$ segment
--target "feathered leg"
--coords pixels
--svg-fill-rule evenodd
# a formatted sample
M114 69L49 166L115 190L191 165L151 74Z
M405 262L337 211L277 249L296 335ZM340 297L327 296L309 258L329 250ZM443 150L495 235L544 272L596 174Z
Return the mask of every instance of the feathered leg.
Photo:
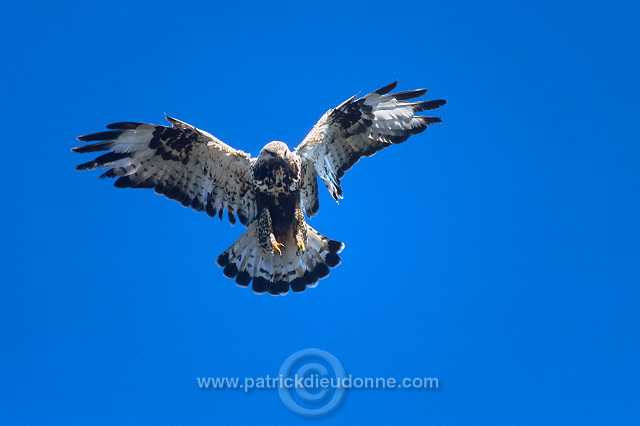
M297 246L297 254L299 255L303 253L306 249L307 239L307 227L302 210L300 208L296 208L295 215L293 225L293 230L295 239Z
M282 254L282 249L285 245L277 241L273 232L271 216L267 208L263 208L260 213L258 227L258 243L261 248L268 252Z

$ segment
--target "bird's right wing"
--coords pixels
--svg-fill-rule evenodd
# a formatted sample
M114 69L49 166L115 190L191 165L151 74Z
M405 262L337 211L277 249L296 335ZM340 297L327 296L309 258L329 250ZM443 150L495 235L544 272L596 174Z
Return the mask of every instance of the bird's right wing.
M74 152L83 153L109 151L92 161L78 165L77 170L108 168L100 177L116 178L115 187L154 188L156 192L198 211L204 211L211 216L218 215L221 219L225 209L230 222L234 224L237 216L245 226L256 218L255 196L249 172L251 161L249 154L234 149L211 135L188 124L166 116L172 127L141 123L125 122L108 125L109 131L79 136L78 141L95 143L74 148Z

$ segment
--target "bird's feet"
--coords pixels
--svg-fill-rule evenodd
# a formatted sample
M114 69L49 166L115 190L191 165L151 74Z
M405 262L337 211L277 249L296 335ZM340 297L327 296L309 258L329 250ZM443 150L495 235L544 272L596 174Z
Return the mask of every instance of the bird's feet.
M300 241L298 242L297 243L297 254L300 255L306 250L306 248L304 242Z
M277 242L273 244L272 253L275 254L276 252L280 255L282 255L282 251L287 249L286 248L285 245L281 243Z

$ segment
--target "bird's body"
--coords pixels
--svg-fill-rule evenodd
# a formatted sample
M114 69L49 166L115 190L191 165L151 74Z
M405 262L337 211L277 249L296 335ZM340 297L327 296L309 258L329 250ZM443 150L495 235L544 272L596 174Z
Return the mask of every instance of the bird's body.
M339 253L345 246L320 234L306 222L305 215L310 218L319 211L317 178L321 179L336 201L343 196L339 178L363 156L370 156L384 147L403 142L411 135L421 132L430 124L441 121L435 117L417 116L415 112L441 107L446 101L404 102L425 94L425 89L389 94L397 83L393 83L361 98L352 97L324 115L301 144L292 152L284 142L271 142L264 147L256 158L230 147L209 134L181 121L167 117L172 127L130 122L117 123L107 126L109 131L81 136L78 140L95 143L72 149L76 152L110 151L92 161L79 165L78 170L108 168L101 177L117 178L116 187L153 188L159 193L209 215L222 217L225 210L231 224L235 223L237 217L247 228L244 234L216 260L226 276L235 279L239 286L248 286L250 282L255 293L285 294L291 289L298 293L329 274L329 269L340 264Z
M300 200L300 188L301 184L300 161L298 157L290 153L288 147L282 142L270 142L261 152L266 153L258 157L255 162L251 165L250 172L256 194L256 203L259 216L265 208L270 215L274 234L278 237L284 237L285 232L291 229L297 210L301 211Z
M330 268L337 266L340 261L338 254L343 249L343 244L324 237L306 223L301 203L302 174L300 157L290 151L284 142L275 141L266 145L249 168L256 200L257 218L241 238L217 259L218 265L224 267L225 277L234 278L239 285L247 285L253 279L253 289L258 293L268 291L273 294L286 293L290 287L295 291L302 291L308 286L327 276ZM264 276L271 276L270 280Z

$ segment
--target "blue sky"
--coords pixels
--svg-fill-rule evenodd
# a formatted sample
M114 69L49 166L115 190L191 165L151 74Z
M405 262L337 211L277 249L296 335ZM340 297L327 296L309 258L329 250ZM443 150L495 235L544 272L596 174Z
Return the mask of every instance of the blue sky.
M277 374L286 357L304 348L320 348L336 356L351 375L363 377L438 377L442 386L436 390L355 390L322 422L383 424L417 421L440 424L481 423L637 423L640 418L640 317L640 232L638 119L638 7L629 2L401 2L278 3L202 2L9 2L0 17L4 59L0 72L3 109L2 232L3 250L0 262L0 420L9 423L307 423L283 405L277 391L199 390L196 377L259 377ZM342 264L314 289L284 297L258 296L223 277L213 260L241 234L242 227L218 222L146 190L118 190L94 172L74 172L74 166L88 158L69 152L77 135L94 132L117 120L163 123L163 112L207 130L233 146L255 154L274 138L295 147L323 113L357 92L368 93L398 78L400 90L429 87L428 98L449 100L438 112L444 123L356 165L343 179L345 198L338 207L324 191L319 215L310 221L321 233L346 243Z

